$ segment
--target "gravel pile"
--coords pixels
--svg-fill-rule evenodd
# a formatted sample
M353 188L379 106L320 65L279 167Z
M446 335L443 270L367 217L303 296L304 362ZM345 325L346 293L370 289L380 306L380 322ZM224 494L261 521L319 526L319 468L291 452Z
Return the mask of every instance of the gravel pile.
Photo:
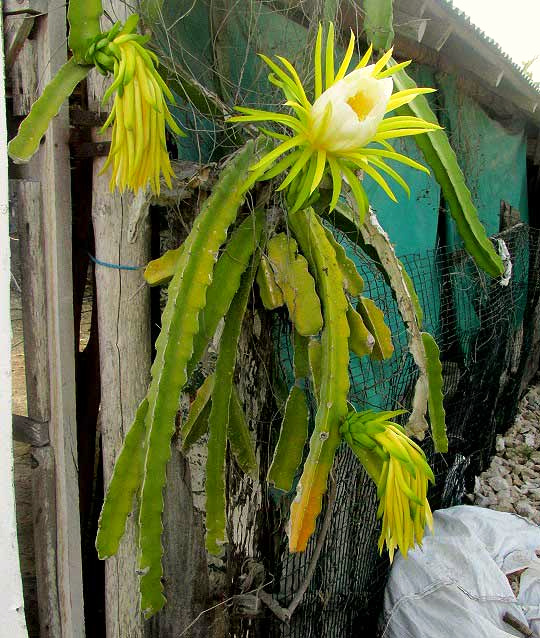
M501 511L515 513L540 525L540 384L528 391L520 404L518 415L513 425L505 435L497 436L496 453L488 469L475 479L474 494L467 495L467 499L475 505Z

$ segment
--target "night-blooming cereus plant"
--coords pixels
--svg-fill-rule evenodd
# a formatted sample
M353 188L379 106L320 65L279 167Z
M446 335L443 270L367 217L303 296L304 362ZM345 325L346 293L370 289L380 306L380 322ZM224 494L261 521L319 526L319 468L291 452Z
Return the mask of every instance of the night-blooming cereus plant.
M310 101L298 73L289 61L279 56L277 63L261 55L271 71L269 80L283 91L288 114L238 107L241 114L228 121L279 124L290 130L290 134L263 130L281 142L251 168L258 179L272 179L285 172L278 190L287 189L288 213L287 222L315 278L323 316L321 336L308 346L317 362L318 408L308 454L291 509L289 545L291 551L303 551L314 530L336 450L341 439L339 428L347 413L349 351L379 359L389 358L393 351L391 336L381 312L370 299L361 297L361 288L351 293L348 275L354 267L330 232L325 229L309 204L317 199L317 193L326 173L331 178L332 192L327 212L334 211L345 186L353 198L355 223L362 228L369 210L369 203L358 170L370 175L395 202L395 196L384 176L389 176L410 194L407 184L386 160L394 160L424 171L428 169L406 156L395 152L387 140L408 135L417 135L440 129L438 125L414 116L385 116L420 95L432 92L430 88L413 88L393 93L393 75L407 66L409 61L386 69L392 54L391 49L374 64L368 64L372 54L371 47L350 73L355 44L352 32L344 58L336 73L334 66L334 28L330 23L323 55L323 29L319 27L314 50L314 100ZM437 381L428 364L423 341L418 337L412 345L418 351L421 373L415 417L425 423L425 411L442 414L442 393L436 395ZM280 453L289 454L292 445L280 443L294 439L302 448L304 443L290 434L290 411L286 407L282 431L269 477L276 475L288 486L292 476L282 477ZM282 288L279 260L269 259L272 268L261 271L260 279L268 280L273 273L275 281L264 285L262 289ZM412 282L408 278L404 293L413 306ZM295 241L286 262L293 265L297 250ZM291 311L290 304L286 304L297 333L303 335ZM444 452L448 444L441 436L439 449ZM360 298L355 308L350 301L350 294ZM416 334L420 334L419 319L415 313ZM297 401L296 392L291 391L289 401ZM296 314L300 305L298 296L294 305Z
M448 450L442 399L442 372L436 340L421 329L422 313L414 287L370 207L361 179L366 173L395 201L388 177L409 193L407 184L388 160L426 171L424 166L393 149L388 140L409 135L428 140L421 146L440 180L467 247L480 265L493 275L500 269L495 254L477 218L456 163L452 161L443 133L423 97L433 89L417 87L403 71L409 62L395 64L389 50L371 64L371 47L351 71L356 41L352 34L340 68L334 69L334 27L330 24L323 53L323 28L319 27L314 50L314 92L311 100L293 64L279 56L276 62L262 56L271 71L269 81L283 90L285 113L242 108L229 122L273 125L230 157L211 195L206 199L183 246L150 264L145 274L149 284L169 284L147 396L142 400L116 463L102 509L96 545L101 559L115 554L137 495L141 608L147 618L163 607L162 531L163 491L180 395L217 331L221 334L215 369L199 388L179 433L185 450L208 431L206 478L207 550L218 555L227 541L225 478L227 444L244 473L257 477L257 461L234 376L239 335L255 280L262 304L269 310L286 307L292 326L295 380L284 406L281 428L267 480L276 487L289 492L300 474L290 514L289 550L304 551L314 530L337 448L345 439L377 484L382 522L380 549L385 543L392 557L397 546L404 554L422 540L425 524L431 525L431 513L426 499L427 483L434 478L421 449L407 436L412 433L420 439L430 425L436 452ZM69 0L71 58L38 99L8 149L14 160L25 161L34 153L52 117L92 67L114 79L104 99L115 98L105 127L113 125L111 151L105 167L112 167L111 188L159 191L162 174L167 183L172 173L165 142L165 124L181 135L165 104L173 96L157 72L158 59L146 48L147 38L135 34L137 16L102 33L100 0ZM407 331L409 348L419 372L406 431L390 420L398 413L350 412L348 368L351 354L380 361L393 355L392 336L381 310L364 293L364 281L334 234L334 228L354 232L355 240L380 268L393 291ZM245 195L256 182L280 177L275 190L286 194L281 227L268 226L265 211L273 189L259 189L251 210L244 206ZM311 393L316 409L310 442L307 392Z
M326 45L323 92L322 28L318 33L315 49L315 101L309 102L296 70L282 57L280 66L265 58L272 71L270 80L282 88L292 115L241 109L243 114L229 119L238 122L276 122L289 128L291 135L266 130L262 139L247 144L230 162L198 216L184 245L150 264L145 275L149 284L170 283L149 391L127 436L105 498L97 541L98 554L104 558L116 552L135 493L139 496L139 539L142 611L149 617L165 604L161 579L163 486L180 394L223 319L216 369L200 386L180 433L185 450L208 431L206 478L207 550L218 555L226 542L225 456L227 441L241 468L249 475L257 474L257 463L239 396L233 381L238 340L250 290L256 280L262 303L269 311L284 305L292 323L295 381L285 405L279 438L267 479L278 488L290 491L297 473L301 472L290 514L289 550L304 551L315 528L336 450L344 438L342 428L350 408L348 401L350 352L380 361L393 355L392 337L381 310L363 292L363 279L330 228L309 204L318 197L325 173L330 176L331 194L324 215L335 208L341 219L349 218L359 229L376 228L357 169L371 175L392 198L393 194L381 172L391 177L408 192L406 183L384 160L391 159L422 170L427 169L405 156L394 152L385 140L402 135L415 135L440 128L415 117L384 117L393 109L432 89L409 90L392 94L392 70L384 70L389 54L369 66L370 50L351 73L347 73L354 51L354 36L339 71L334 72L333 28L331 24ZM447 450L439 366L426 354L420 329L421 311L412 286L384 233L378 233L375 249L385 264L396 262L391 287L399 289L400 309L411 330L411 347L422 375L413 413L424 427L427 410L438 427L437 450ZM243 196L258 181L269 180L285 172L278 190L286 190L285 228L264 232L264 202L238 225ZM405 553L415 542L407 530L406 543L396 525L398 497L392 477L397 475L392 461L384 507L384 537L391 552L397 544ZM302 466L309 430L308 387L317 407L307 458ZM382 448L393 460L399 445L412 447L404 433L396 445L389 433ZM418 498L425 513L425 484L418 473ZM429 519L422 513L415 518L416 541L421 541L420 523ZM281 142L272 149L267 135Z
M177 135L183 135L169 112L164 95L174 105L174 97L157 71L158 57L144 46L149 38L134 33L139 18L135 13L123 24L118 22L107 32L101 32L100 19L103 12L101 0L69 0L68 17L70 28L68 43L73 54L69 61L61 68L32 107L28 115L21 124L17 135L8 145L8 154L15 162L26 162L33 156L52 119L77 86L94 67L104 75L113 74L113 83L104 96L104 104L114 94L113 106L102 132L113 122L111 149L104 170L112 164L111 191L116 187L122 192L127 189L134 191L148 187L155 193L159 193L161 174L169 186L172 171L165 140L165 123Z

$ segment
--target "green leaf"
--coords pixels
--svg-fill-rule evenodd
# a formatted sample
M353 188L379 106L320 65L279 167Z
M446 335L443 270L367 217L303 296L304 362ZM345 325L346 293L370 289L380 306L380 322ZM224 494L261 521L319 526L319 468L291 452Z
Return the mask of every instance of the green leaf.
M206 293L212 279L216 257L227 235L228 228L234 221L244 197L244 186L248 169L254 154L254 144L250 141L227 166L209 198L205 202L185 243L185 252L168 288L168 299L162 318L162 330L156 342L156 355L151 371L152 379L147 396L149 408L146 418L146 454L139 515L139 529L141 608L147 618L164 606L161 557L163 552L161 543L163 502L163 490L166 480L166 467L171 454L170 443L174 431L180 393L187 380L187 366L193 354L194 339L199 330L199 315L206 302Z
M446 134L442 129L415 136L415 140L440 185L444 196L466 249L480 268L493 277L501 276L504 271L502 261L488 237L478 215L455 154ZM420 95L408 104L397 109L398 114L407 116L412 115L437 124L437 119L424 95ZM416 83L403 69L392 75L396 89L401 90L416 88ZM396 65L395 61L391 60L389 65Z
M372 336L374 340L373 347L370 355L372 359L379 360L387 359L391 357L394 350L392 340L391 332L384 320L384 315L372 300L364 297L361 297L357 305L357 309L368 331Z
M173 276L177 268L184 250L184 244L175 249L166 251L162 256L157 259L150 261L147 265L143 274L146 281L150 286L162 285L168 283Z
M280 233L272 238L267 245L267 252L268 260L274 272L276 281L282 292L291 320L299 334L306 336L317 334L322 328L323 323L319 298L315 290L315 282L308 269L308 265L305 257L297 253L297 244L295 240L284 233Z
M365 13L364 22L364 27L368 42L372 44L375 50L388 50L392 45L394 37L393 22L393 0L364 0L363 4Z
M181 429L181 439L184 452L187 452L191 446L202 436L205 434L208 428L208 419L211 402L211 397L214 386L214 374L208 375L198 390L194 400L191 404L187 418Z
M133 497L139 489L142 482L145 451L145 419L148 408L148 402L145 398L138 408L132 425L127 433L119 456L116 461L111 479L108 486L99 520L96 547L100 561L116 554L121 539L125 531L126 521L133 507Z
M448 452L448 442L445 419L445 410L443 404L443 383L442 366L440 360L440 352L436 342L431 334L423 332L422 337L426 354L427 364L428 390L428 405L432 436L436 452Z
M347 316L350 331L349 344L349 348L359 357L372 354L375 342L375 338L368 330L360 314L349 304Z
M76 87L87 75L92 67L78 65L72 57L68 62L63 65L51 81L45 88L42 94L32 106L29 114L21 123L16 137L12 139L8 145L8 154L15 163L24 163L30 160L38 148L41 140L53 118L58 114L63 103L72 93Z
M214 376L215 378L211 409L208 423L209 429L208 452L206 468L206 547L210 554L221 555L226 538L225 459L227 434L229 430L230 408L238 342L252 284L258 264L254 263L249 271L244 274L240 287L233 300L225 319Z
M283 294L277 283L272 269L267 258L263 256L260 263L256 278L262 303L267 310L273 310L284 305L284 301Z
M237 388L233 384L229 407L228 437L232 453L242 471L254 480L258 480L258 474L259 470L256 456L251 436L244 411L239 398Z
M295 384L291 389L285 407L285 411L278 441L267 477L267 481L279 489L287 492L291 491L296 472L302 460L303 452L308 435L308 423L309 415L307 403L304 391Z
M364 290L364 282L354 263L346 254L344 247L338 242L336 240L333 234L329 229L325 228L327 236L335 251L337 260L343 275L344 281L344 287L349 294L354 297L358 297Z

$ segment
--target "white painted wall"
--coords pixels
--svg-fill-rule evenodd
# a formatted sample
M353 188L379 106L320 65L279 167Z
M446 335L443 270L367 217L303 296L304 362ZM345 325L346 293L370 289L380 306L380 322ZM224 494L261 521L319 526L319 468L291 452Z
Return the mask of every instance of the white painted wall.
M11 392L11 335L10 312L10 254L9 231L8 178L6 147L7 143L3 41L3 36L0 45L0 634L15 638L27 638L16 530L14 491ZM2 15L0 10L0 33L3 34Z

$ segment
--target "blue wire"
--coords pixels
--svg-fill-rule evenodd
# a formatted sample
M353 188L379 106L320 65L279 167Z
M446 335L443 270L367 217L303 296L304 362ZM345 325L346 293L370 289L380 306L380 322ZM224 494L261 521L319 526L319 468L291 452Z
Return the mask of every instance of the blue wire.
M135 271L140 269L145 266L133 266L118 264L111 263L100 260L95 257L89 252L87 251L89 258L97 265L109 268L121 270Z

